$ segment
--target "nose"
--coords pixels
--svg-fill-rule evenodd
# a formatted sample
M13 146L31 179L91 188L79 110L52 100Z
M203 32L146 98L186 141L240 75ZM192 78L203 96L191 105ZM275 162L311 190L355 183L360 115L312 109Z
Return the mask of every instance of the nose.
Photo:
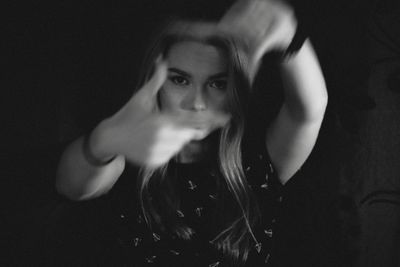
M207 108L207 103L205 93L200 86L195 86L189 89L189 90L182 101L182 108L187 110L198 111L206 110Z

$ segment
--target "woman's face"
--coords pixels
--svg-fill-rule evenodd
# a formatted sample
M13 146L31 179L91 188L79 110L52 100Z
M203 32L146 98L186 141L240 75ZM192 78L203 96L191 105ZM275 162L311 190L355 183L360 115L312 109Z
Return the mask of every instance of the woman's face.
M214 46L196 41L182 41L172 45L166 57L168 65L168 76L167 80L160 91L160 103L162 111L182 114L187 113L193 115L194 119L198 124L196 128L203 130L205 137L215 129L212 121L218 113L227 113L226 108L227 104L228 66L227 60L224 52L220 49Z

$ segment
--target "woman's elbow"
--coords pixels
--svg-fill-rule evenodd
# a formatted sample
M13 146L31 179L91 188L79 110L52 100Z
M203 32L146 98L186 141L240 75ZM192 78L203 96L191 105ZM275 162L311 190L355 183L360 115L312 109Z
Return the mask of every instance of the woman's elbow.
M326 89L322 90L318 96L314 98L312 102L307 106L306 106L304 110L303 119L310 122L321 121L324 117L326 109L328 105L328 94Z
M325 93L320 96L313 99L313 101L307 103L291 104L292 105L286 104L286 108L293 119L299 122L321 122L324 117L325 113L328 103L328 95L329 94Z

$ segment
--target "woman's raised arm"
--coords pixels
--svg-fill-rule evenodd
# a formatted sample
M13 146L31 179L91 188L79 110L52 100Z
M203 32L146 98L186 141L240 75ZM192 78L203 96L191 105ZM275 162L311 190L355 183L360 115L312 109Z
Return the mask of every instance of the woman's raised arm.
M284 89L285 99L280 111L267 131L266 142L271 158L276 168L282 183L286 183L299 169L309 156L315 144L322 122L327 104L328 97L324 79L316 56L309 40L306 40L301 49L295 54L284 60L280 65Z
M285 99L279 113L267 131L266 144L272 161L276 168L282 183L286 183L298 170L308 157L315 144L324 115L328 97L325 83L319 63L310 41L306 40L299 50L286 56L280 66L284 88ZM219 23L219 28L223 31L232 34L242 41L249 54L250 62L250 72L254 78L264 54L270 51L287 51L296 33L297 21L292 8L283 1L273 0L239 0L228 10Z

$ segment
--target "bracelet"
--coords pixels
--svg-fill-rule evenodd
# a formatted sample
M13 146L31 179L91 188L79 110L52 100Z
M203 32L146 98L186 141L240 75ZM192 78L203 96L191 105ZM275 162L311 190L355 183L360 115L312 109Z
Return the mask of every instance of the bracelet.
M90 134L86 134L83 139L83 143L82 148L83 155L85 159L89 164L93 166L100 167L104 166L112 162L116 157L117 156L114 156L108 160L106 161L101 160L99 159L95 156L90 148L89 143Z
M300 22L297 26L295 34L293 37L291 42L285 51L283 52L282 57L282 58L286 58L291 56L296 53L300 50L304 43L307 38L307 35L304 29L303 25L301 25Z

